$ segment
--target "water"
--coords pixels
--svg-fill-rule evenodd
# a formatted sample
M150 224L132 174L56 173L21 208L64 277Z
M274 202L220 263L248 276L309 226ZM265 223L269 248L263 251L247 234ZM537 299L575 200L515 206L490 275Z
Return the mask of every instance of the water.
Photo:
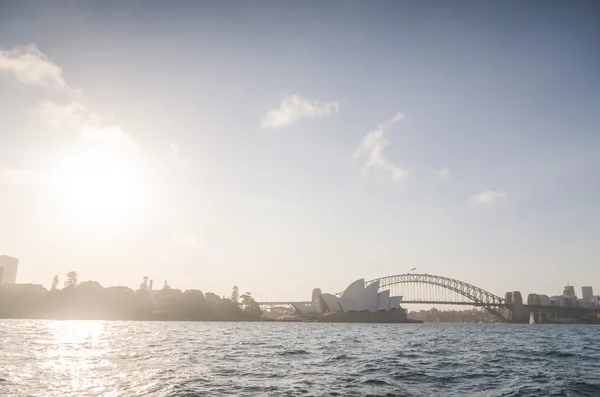
M0 320L0 395L7 396L279 396L600 396L600 326L389 324L241 323L46 321Z

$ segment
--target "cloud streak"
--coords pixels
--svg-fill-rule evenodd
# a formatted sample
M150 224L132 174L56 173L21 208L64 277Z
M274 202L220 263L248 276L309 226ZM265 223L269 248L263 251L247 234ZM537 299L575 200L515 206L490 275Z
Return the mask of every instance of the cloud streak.
M469 203L473 205L477 205L481 204L486 205L490 205L495 203L501 200L506 200L508 196L506 192L501 191L497 191L487 190L472 196L469 200Z
M105 123L99 115L79 102L71 102L65 105L60 105L48 99L39 103L34 112L43 122L59 129L77 132L83 140L94 141L103 141L116 146L126 147L133 150L138 150L138 143L119 126ZM31 85L60 89L72 92L78 92L82 90L74 89L68 85L63 77L62 68L54 63L33 44L22 46L16 46L10 51L0 50L0 70L14 74L21 83Z
M282 99L279 107L268 111L261 121L261 127L267 129L276 129L289 126L297 122L302 119L317 119L322 118L339 113L339 104L337 101L329 102L324 102L316 100L307 100L298 95L291 95Z
M41 52L35 44L30 44L25 46L15 46L12 50L6 51L0 50L0 71L5 71L13 73L22 84L33 85L63 89L69 89L62 75L62 68L52 62L46 55Z
M115 146L124 147L136 151L139 147L136 141L119 126L106 123L105 124L100 116L79 102L72 102L66 105L59 105L51 101L43 101L38 106L34 113L38 115L43 122L57 129L78 132L82 139L90 141L103 141Z
M403 179L409 172L405 169L396 165L391 161L385 157L384 152L385 148L389 146L390 142L385 135L386 130L403 119L405 114L397 113L394 117L378 125L376 129L369 132L362 140L358 148L354 153L354 157L365 159L365 168L372 168L384 170L390 174L392 180L397 181Z

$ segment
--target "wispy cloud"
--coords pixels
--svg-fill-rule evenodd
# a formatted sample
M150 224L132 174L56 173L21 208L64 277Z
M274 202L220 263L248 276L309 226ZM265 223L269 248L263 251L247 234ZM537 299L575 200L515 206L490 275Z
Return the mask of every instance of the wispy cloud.
M10 168L0 168L0 186L10 186L33 185L37 185L42 183L46 181L46 177L39 173L32 171L24 169Z
M77 102L72 102L66 105L59 105L52 101L48 100L39 103L34 112L43 122L52 126L58 129L75 130L79 130L82 125L93 124L99 124L100 121L98 117L83 105Z
M449 178L451 174L451 170L447 167L445 166L441 168L431 168L431 171L441 178L444 179L445 179Z
M137 150L138 146L137 142L119 126L106 123L105 124L100 116L79 102L72 102L66 105L59 105L51 101L43 101L38 106L35 112L41 119L44 122L58 129L78 132L83 140L102 141L118 146L125 147L133 150Z
M42 121L56 128L71 131L77 131L83 140L102 141L136 150L138 146L134 139L119 126L104 122L99 115L79 102L71 102L65 105L60 105L50 100L40 102L35 111ZM62 68L53 62L33 44L22 46L16 46L10 51L0 50L0 71L12 72L22 84L41 86L62 89L71 92L82 92L78 89L74 89L68 85L63 77Z
M179 145L175 144L176 143L171 143L169 148L170 148L171 157L179 164L182 166L187 169L191 168L192 164L191 160L187 159L183 159L181 154Z
M508 196L506 192L501 191L497 191L487 190L472 196L469 200L469 203L476 205L479 204L493 204L501 200L506 200Z
M25 84L64 89L69 89L62 75L62 68L52 62L46 55L41 52L35 44L31 44L24 46L16 46L11 50L8 51L0 50L0 71L12 72L17 78L21 82Z
M324 102L316 100L307 100L298 95L291 95L282 99L279 107L275 109L269 110L263 118L261 123L261 127L275 129L291 125L303 118L312 119L323 118L329 116L334 113L339 113L339 104L337 101L331 102Z
M81 130L81 135L84 140L97 140L107 142L115 146L119 146L134 150L138 150L139 146L136 141L119 126L113 125L103 127L91 125L84 125Z
M376 129L368 132L355 152L353 157L366 159L365 168L378 168L390 173L392 180L396 181L402 179L407 175L408 171L394 164L384 156L384 149L391 144L384 134L386 130L404 118L403 113L397 113L394 117L378 125Z

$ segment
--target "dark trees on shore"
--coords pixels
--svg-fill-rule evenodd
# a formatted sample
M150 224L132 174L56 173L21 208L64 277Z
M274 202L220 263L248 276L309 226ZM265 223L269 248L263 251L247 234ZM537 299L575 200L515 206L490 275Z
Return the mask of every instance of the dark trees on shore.
M50 291L56 291L58 287L59 281L58 275L55 275L53 278L53 280L51 286Z
M234 286L232 289L232 294L231 292L230 300L235 303L238 303L239 301L239 290L238 286Z
M166 281L162 290L152 291L151 282L146 276L137 292L127 287L113 287L103 288L98 282L92 281L78 282L77 272L69 272L63 290L58 289L58 277L54 276L50 292L40 286L30 285L0 286L0 318L84 319L113 320L138 320L249 321L261 319L262 312L249 294L242 295L241 305L230 298L222 298L212 292L204 293L198 290L182 290L171 288Z
M78 275L75 271L71 271L67 273L67 278L64 284L64 288L73 288L77 286L78 282Z

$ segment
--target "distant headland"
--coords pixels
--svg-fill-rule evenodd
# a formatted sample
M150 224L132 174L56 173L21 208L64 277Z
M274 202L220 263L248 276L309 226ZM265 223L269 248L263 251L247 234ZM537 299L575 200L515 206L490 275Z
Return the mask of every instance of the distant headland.
M152 281L145 277L137 290L121 286L104 288L96 281L79 282L77 273L73 271L68 273L63 288L59 288L59 278L55 276L49 291L41 285L31 284L4 284L0 286L0 318L25 319L46 319L123 320L154 321L261 321L262 311L249 292L240 295L238 287L234 285L230 297L222 297L210 292L205 293L195 289L183 291L171 288L165 280L161 289L154 290Z

